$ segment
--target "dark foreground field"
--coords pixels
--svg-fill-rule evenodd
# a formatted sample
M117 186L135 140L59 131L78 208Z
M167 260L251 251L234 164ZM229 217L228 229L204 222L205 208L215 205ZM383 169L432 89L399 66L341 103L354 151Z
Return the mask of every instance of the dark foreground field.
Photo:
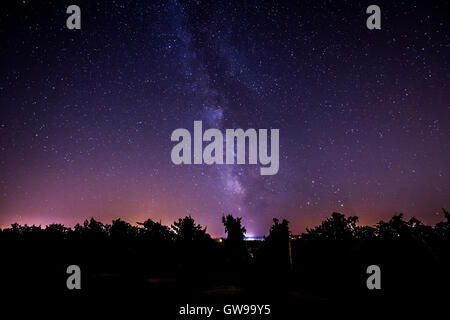
M135 228L122 220L115 220L112 225L104 225L92 219L71 229L58 225L52 225L45 228L14 225L1 231L1 288L4 307L16 302L23 306L39 305L29 310L46 313L75 312L105 314L126 312L131 319L142 315L150 319L285 319L308 315L318 317L330 315L388 310L401 314L423 307L432 310L445 310L450 296L448 212L444 212L447 220L432 227L413 219L405 221L402 216L396 216L387 222L381 222L374 227L358 227L356 217L346 217L336 213L317 227L296 238L290 235L287 222L275 220L268 237L261 241L244 241L244 229L239 218L227 217L223 219L227 234L227 239L213 239L189 217L177 221L170 228L149 220ZM263 315L228 315L231 307L243 305L268 306ZM378 265L381 271L381 289L368 290L367 283L367 267L371 265ZM76 264L81 270L80 289L69 290L66 283L69 275L66 268ZM212 315L180 315L186 307L213 307Z

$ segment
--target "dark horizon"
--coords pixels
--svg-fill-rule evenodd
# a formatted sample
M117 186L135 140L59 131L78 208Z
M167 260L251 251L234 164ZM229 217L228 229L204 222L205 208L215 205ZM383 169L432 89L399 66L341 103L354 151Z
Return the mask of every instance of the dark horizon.
M99 220L94 217L90 217L73 225L67 225L55 222L45 225L35 225L21 224L17 222L11 224L7 226L0 226L0 230L12 229L10 228L16 224L20 227L32 227L34 226L40 228L45 229L50 225L60 225L73 230L76 225L83 226L84 223L88 223L93 220L102 224L105 226L109 225L110 226L116 221L121 221L130 224L132 227L143 228L143 223L149 219L156 223L158 223L171 229L174 223L178 222L178 219L166 224L161 221L153 220L150 217L141 221L131 222L124 218L119 217L113 219L109 222ZM294 237L300 237L306 233L308 233L308 229L311 230L316 228L325 221L331 220L334 214L342 214L345 218L354 217L358 218L356 222L356 227L371 227L375 228L381 224L379 223L385 223L399 216L405 223L409 221L415 221L416 217L409 217L403 213L397 213L386 219L381 219L373 224L363 224L361 223L358 216L350 216L337 211L333 211L316 225L306 226L301 232L293 232L290 227L290 234ZM280 220L286 220L290 225L290 221L283 218L281 219L273 217L271 224L267 228L267 232L263 234L254 234L244 233L246 238L256 238L267 237L270 233L270 228L273 224L274 219ZM439 223L443 223L447 218L448 212L445 208L441 208L441 218L434 224L429 224L418 219L423 225L436 228ZM198 224L214 239L226 238L226 234L225 230L219 235L208 232L208 226L206 225ZM181 217L180 215L179 220L187 217L191 218L198 223L194 217L189 216ZM241 222L245 228L245 219ZM224 214L221 218L226 216Z
M127 302L136 307L136 300L145 302L144 312L153 316L161 313L163 319L179 319L180 304L214 305L216 309L231 305L255 303L267 305L271 310L269 319L282 319L308 311L317 315L318 310L348 314L348 304L366 310L369 305L392 312L392 304L402 313L417 304L445 309L448 294L449 274L450 214L443 209L445 220L433 227L425 225L416 219L406 220L399 214L373 228L356 225L356 217L347 217L336 212L300 237L290 237L288 221L274 219L268 236L260 241L245 241L246 228L241 218L228 215L220 220L226 231L226 237L219 241L212 239L205 228L189 217L180 218L169 228L147 219L138 229L121 220L116 220L110 225L106 226L92 219L71 230L55 225L45 229L15 226L10 229L0 230L0 237L5 263L0 264L0 271L3 293L20 293L20 302L30 295L35 302L38 297L49 301L73 305L74 299L81 310L98 309L104 314L103 302L115 311L121 308L128 309ZM373 280L373 270L378 270L378 280ZM77 270L78 276L67 276ZM214 318L223 319L218 312Z

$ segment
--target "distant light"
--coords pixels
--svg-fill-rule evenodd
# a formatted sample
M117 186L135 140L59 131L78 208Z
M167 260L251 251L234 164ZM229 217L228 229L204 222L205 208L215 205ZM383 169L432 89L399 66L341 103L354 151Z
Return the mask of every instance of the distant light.
M247 241L260 241L264 240L264 237L262 236L248 236L244 237L244 240Z

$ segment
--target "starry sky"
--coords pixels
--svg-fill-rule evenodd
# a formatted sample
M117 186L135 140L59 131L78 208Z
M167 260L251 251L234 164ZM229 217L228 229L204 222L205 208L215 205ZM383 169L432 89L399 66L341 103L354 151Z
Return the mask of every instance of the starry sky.
M107 223L119 217L132 223L150 218L168 225L179 217L191 215L215 237L224 233L220 220L223 213L242 217L249 235L266 235L273 217L289 219L294 234L317 224L334 211L359 216L361 224L372 224L400 212L432 224L442 219L440 208L450 206L450 8L448 1L272 1L254 0L238 1L170 0L136 1L114 0L106 1L9 1L0 3L0 227L15 223L43 225L56 222L71 226L91 216ZM193 131L193 120L203 120L203 128L276 128L280 130L280 170L275 176L260 176L259 165L174 165L171 161L171 133L179 127ZM380 5L382 15L381 30L368 30L366 8L372 4ZM81 7L81 30L68 30L66 8L73 3Z

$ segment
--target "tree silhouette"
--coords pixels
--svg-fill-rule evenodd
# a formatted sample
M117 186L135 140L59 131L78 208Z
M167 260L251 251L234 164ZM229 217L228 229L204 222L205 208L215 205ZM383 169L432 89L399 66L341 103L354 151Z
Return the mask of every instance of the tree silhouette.
M291 235L289 229L289 222L284 218L280 224L279 219L273 218L273 225L271 226L269 234L266 238L263 245L262 252L264 264L271 269L271 272L281 272L289 270L291 263L290 238Z
M200 225L195 223L194 219L190 216L187 216L182 219L180 218L173 223L171 227L175 233L177 242L180 242L185 244L196 241L200 241L210 239L210 236L206 232L206 228L204 228Z
M244 236L246 231L245 227L243 227L241 223L242 217L234 218L232 215L222 216L222 222L224 225L227 236L225 240L225 246L228 263L230 264L230 272L235 275L241 272L240 268L244 268L246 263L248 262L249 256L244 240Z
M175 233L168 227L161 224L162 223L155 222L151 219L147 219L147 220L143 222L139 222L136 224L143 226L143 227L140 231L141 236L147 241L151 242L155 242L160 244L163 243L167 243L171 242L175 240Z
M376 239L377 235L376 228L375 228L371 226L357 226L354 233L356 239L361 240L371 240Z
M95 242L102 241L106 240L108 236L108 232L107 231L109 227L104 225L102 222L96 221L93 217L89 220L85 220L83 224L84 225L76 224L74 228L75 235L81 238L82 240Z
M437 223L434 229L436 236L441 240L450 241L450 216L449 212L445 209L443 208L442 210L446 219L446 221L444 221Z
M331 218L328 218L324 221L318 226L312 229L306 229L306 233L302 234L302 238L307 239L316 239L339 240L349 240L354 239L357 231L357 227L356 224L358 220L358 216L351 216L347 218L342 213L333 212Z
M137 228L133 226L132 227L130 223L124 221L119 218L120 219L114 220L112 221L112 225L108 228L109 234L111 240L117 242L127 242L131 241L135 239L138 232Z
M207 272L210 252L211 247L213 244L211 237L201 225L195 223L194 219L190 216L187 216L174 222L171 227L175 234L176 249L180 275L183 281L187 282L194 286L199 284L199 277Z
M241 243L243 243L246 231L246 230L241 224L241 217L235 219L232 215L222 216L222 223L224 224L227 235L226 243L227 243L232 246L237 245L241 245Z
M277 242L286 244L285 243L289 240L290 235L289 226L289 222L285 219L284 218L280 224L278 218L274 218L273 220L273 224L270 229L269 235L266 239L267 241L277 243Z

